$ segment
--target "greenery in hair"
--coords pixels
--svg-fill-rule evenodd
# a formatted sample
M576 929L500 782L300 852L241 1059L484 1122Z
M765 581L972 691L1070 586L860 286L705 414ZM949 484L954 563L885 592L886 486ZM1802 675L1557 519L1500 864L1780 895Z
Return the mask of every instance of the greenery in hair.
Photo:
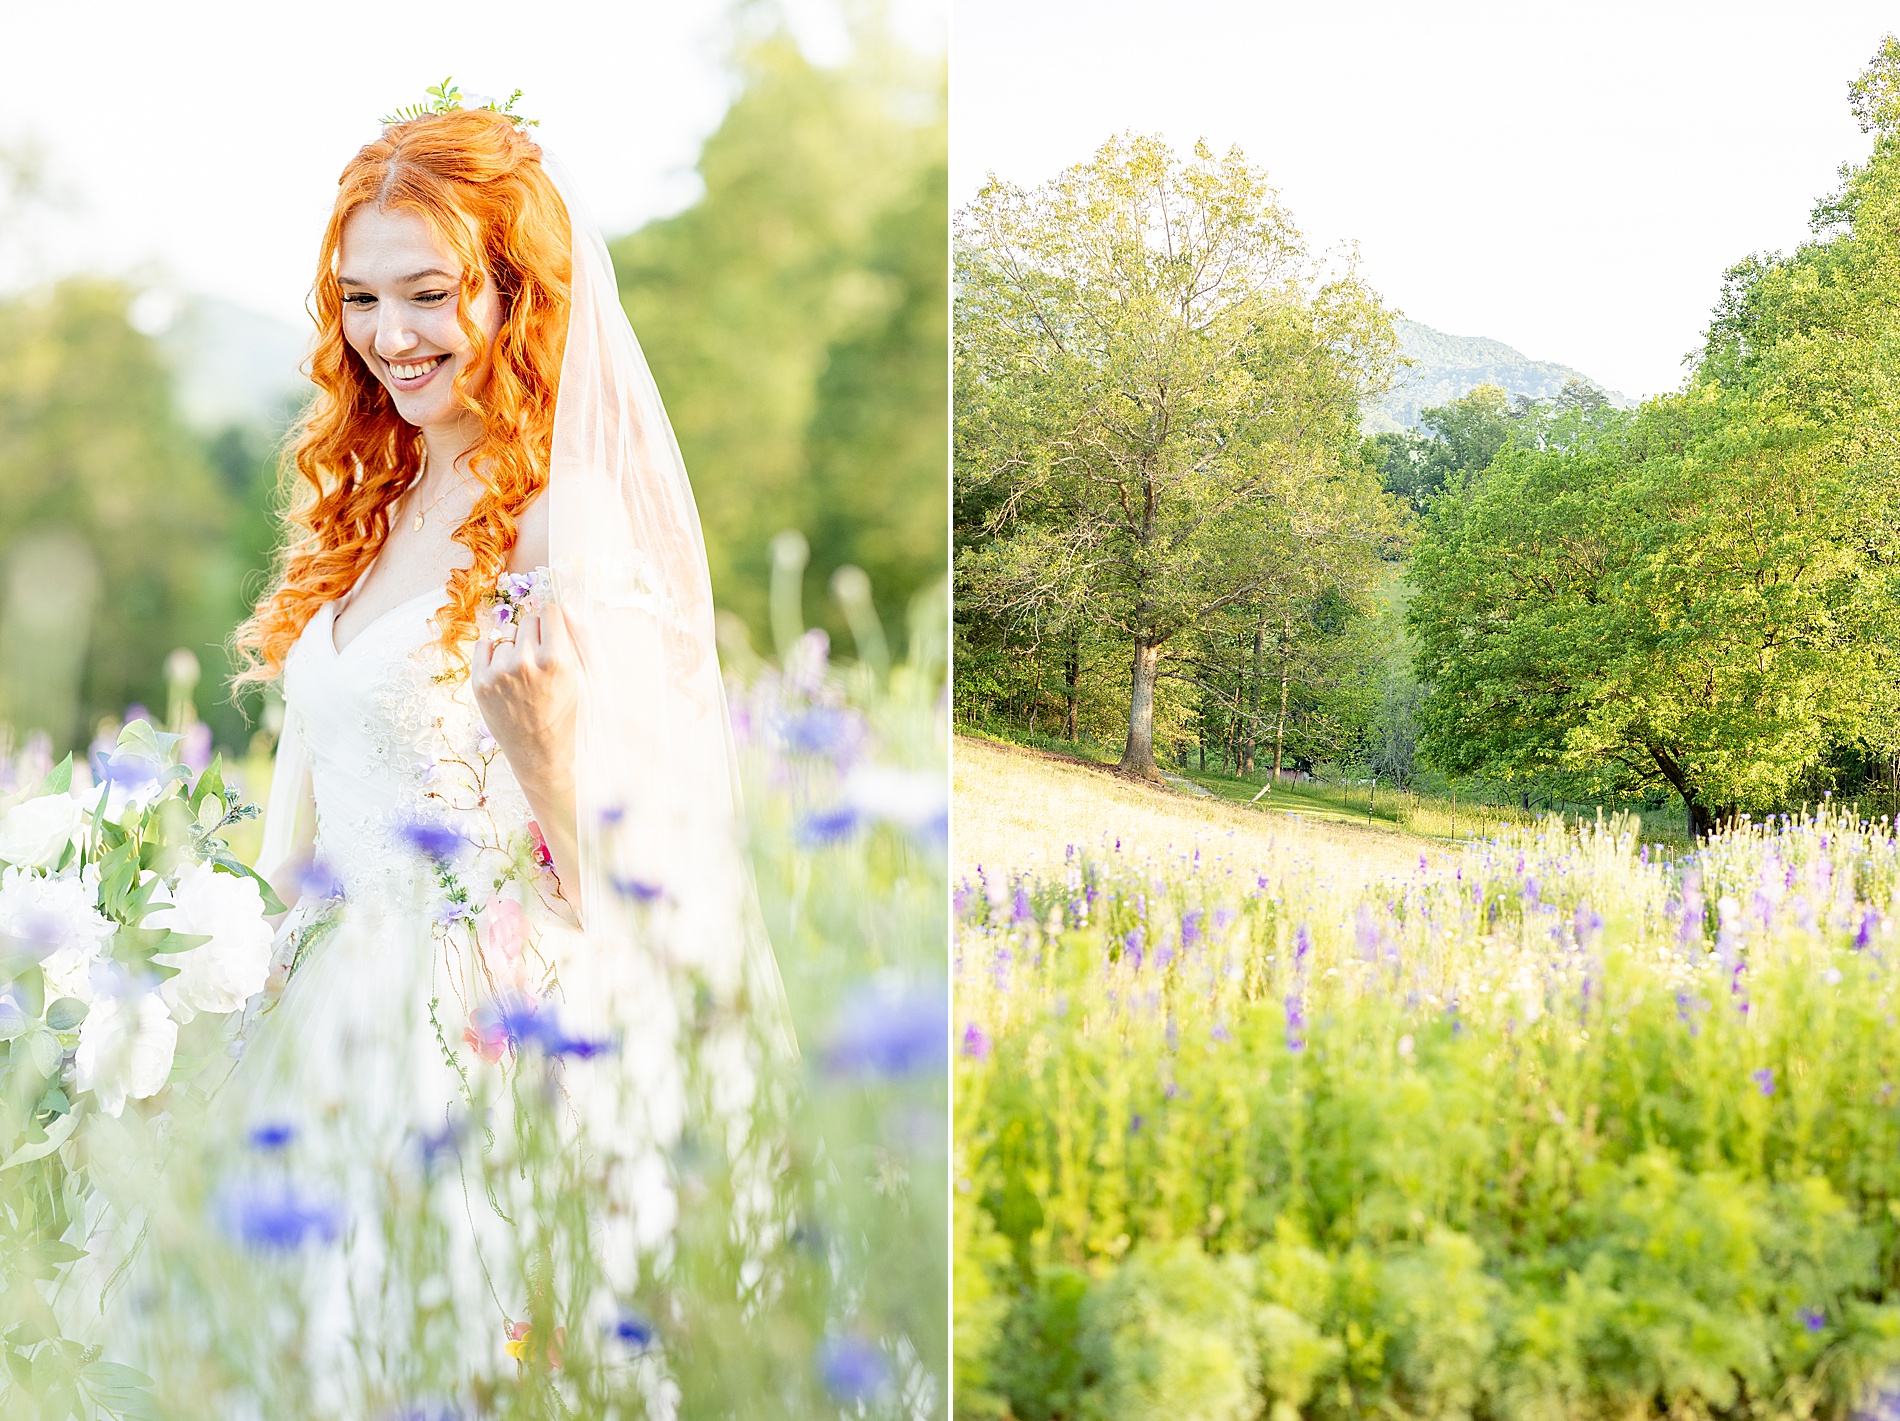
M469 106L450 76L426 90L427 101L399 109L380 120L384 127L437 114L450 112ZM474 106L487 109L512 118L518 127L538 127L538 120L515 114L514 107L522 96L522 90L516 88L506 101L498 102L492 99Z

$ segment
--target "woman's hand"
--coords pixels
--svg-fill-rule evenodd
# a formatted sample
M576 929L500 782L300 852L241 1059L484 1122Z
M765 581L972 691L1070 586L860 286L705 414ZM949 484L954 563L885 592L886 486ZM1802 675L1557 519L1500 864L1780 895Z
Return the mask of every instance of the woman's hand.
M573 772L580 678L572 637L564 614L559 607L530 609L518 624L513 642L480 639L472 654L472 688L477 707L520 784L549 849L557 877L571 892L563 894L578 908L578 850Z

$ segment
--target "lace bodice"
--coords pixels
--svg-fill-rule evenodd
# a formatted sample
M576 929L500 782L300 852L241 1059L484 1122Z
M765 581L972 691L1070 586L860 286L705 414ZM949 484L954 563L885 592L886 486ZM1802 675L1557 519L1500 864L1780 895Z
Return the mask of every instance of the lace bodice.
M445 588L435 588L388 610L339 651L335 643L336 603L327 604L308 624L285 664L287 733L299 737L308 760L317 816L317 857L336 875L347 899L396 901L433 879L428 857L418 849L446 827L460 837L456 858L471 885L505 878L530 850L529 810L523 793L476 709L469 682L440 649L432 618L448 598Z

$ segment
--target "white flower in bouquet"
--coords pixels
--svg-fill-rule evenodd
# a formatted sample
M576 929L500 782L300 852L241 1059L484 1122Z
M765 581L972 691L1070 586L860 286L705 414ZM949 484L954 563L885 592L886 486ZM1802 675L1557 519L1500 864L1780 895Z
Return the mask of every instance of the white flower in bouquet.
M89 973L103 946L115 930L113 923L96 909L96 882L81 876L45 877L16 866L0 872L0 936L39 954L49 1000L68 995L88 1002L92 995Z
M75 1059L74 1085L78 1090L91 1092L100 1109L116 1118L122 1113L126 1099L142 1099L157 1093L167 1083L176 1047L178 1029L157 992L101 993L82 1024Z
M18 804L0 817L0 861L24 868L51 868L56 865L86 820L87 810L83 802L69 794L57 793L41 796Z
M253 879L219 871L209 864L195 864L181 872L168 904L146 917L144 926L209 937L210 941L181 952L155 955L154 962L180 969L163 987L164 998L181 1021L189 1021L197 1011L224 1013L240 1010L267 983L273 935L259 890Z

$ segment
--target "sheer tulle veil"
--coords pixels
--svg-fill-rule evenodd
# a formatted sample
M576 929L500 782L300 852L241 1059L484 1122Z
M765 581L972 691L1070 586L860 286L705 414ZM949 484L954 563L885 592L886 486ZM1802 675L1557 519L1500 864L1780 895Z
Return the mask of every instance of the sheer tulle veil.
M708 562L687 472L663 404L619 297L607 245L562 165L543 149L541 161L567 208L572 236L572 309L561 368L550 463L550 563L555 591L574 635L582 682L575 769L582 882L563 888L580 913L599 980L585 985L616 1000L622 1032L643 1027L625 1015L656 986L653 969L696 975L721 996L742 990L782 1042L790 1042L778 972L757 915L742 854L737 769L716 646ZM292 849L309 773L295 735L284 735L266 809L260 868L272 873Z

